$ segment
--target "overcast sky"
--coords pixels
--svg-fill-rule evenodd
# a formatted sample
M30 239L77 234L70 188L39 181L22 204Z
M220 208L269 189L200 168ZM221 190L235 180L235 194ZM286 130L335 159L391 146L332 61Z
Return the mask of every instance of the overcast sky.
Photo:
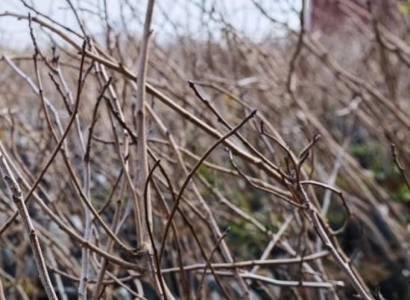
M166 39L176 35L187 34L198 37L207 32L207 25L217 32L219 27L208 18L201 18L200 6L205 5L208 11L214 5L218 13L214 16L220 19L220 15L229 23L241 32L255 39L259 39L278 30L257 10L251 0L157 0L154 15L153 27L157 38ZM8 17L1 17L0 22L0 40L10 46L21 47L30 42L27 21L21 21ZM41 12L49 15L65 25L72 27L76 27L75 19L65 0L27 0L27 2L34 6ZM121 6L122 0L107 0L110 23L118 32L122 31L124 24L121 20L125 20L128 27L133 28L137 31L141 29L141 25L133 14L130 9L123 9L125 18L121 18ZM98 19L93 17L93 13L103 11L103 0L72 0L74 4L80 11L90 31L98 35L103 27ZM270 13L277 19L288 22L295 28L298 23L297 16L288 10L292 9L286 1L257 0ZM7 11L27 14L28 11L19 0L1 0L0 13ZM136 15L143 18L147 1L135 0L129 0L130 3L138 3ZM179 29L175 30L171 23L175 23Z

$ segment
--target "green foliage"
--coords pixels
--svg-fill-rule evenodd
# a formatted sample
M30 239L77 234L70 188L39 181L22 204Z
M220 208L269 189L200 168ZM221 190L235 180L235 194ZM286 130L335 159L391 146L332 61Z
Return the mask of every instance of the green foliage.
M234 249L235 255L239 256L245 259L250 259L254 258L257 253L263 246L266 242L266 236L260 233L253 225L249 223L239 222L233 222L229 223L230 229L227 239L232 249Z
M214 185L215 181L214 177L212 173L206 165L202 164L201 164L198 169L198 174L204 177L207 182L212 185Z
M366 168L371 171L375 179L391 196L392 200L404 203L410 203L410 193L402 175L395 165L391 154L387 147L379 141L370 139L364 143L351 146L350 151L362 164Z
M340 202L340 199L336 199L336 197L332 196L330 203L329 210L328 208L327 218L330 224L333 229L337 229L345 222L346 218L346 213Z
M399 1L397 4L398 9L401 14L406 16L410 15L410 2L408 1Z

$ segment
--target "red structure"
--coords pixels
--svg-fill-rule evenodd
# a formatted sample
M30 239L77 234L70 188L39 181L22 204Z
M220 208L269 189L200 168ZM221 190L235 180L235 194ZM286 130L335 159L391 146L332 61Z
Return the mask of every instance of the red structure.
M370 24L373 16L384 25L391 28L396 22L399 16L398 7L398 1L392 0L302 0L306 1L308 26L310 30L317 31L324 33L332 33L343 29L348 20L354 22L360 26L360 24L366 25Z

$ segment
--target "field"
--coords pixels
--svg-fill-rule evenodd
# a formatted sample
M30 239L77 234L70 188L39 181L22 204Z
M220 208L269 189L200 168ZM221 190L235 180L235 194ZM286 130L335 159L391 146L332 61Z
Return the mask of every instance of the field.
M66 24L57 17L21 0L21 11L0 11L0 17L24 23L29 43L27 47L15 47L3 39L0 43L0 246L0 299L256 299L380 299L393 300L410 299L410 45L410 8L404 3L356 9L341 1L342 19L311 20L306 3L284 2L298 20L299 26L289 25L268 1L248 0L248 10L272 27L258 38L230 23L221 5L188 0L196 10L187 12L182 23L167 18L166 7L159 3L117 0L126 16L117 24L102 0L99 9L85 9L88 5L68 0L63 3L76 23ZM191 18L202 24L198 33L182 24ZM163 38L164 27L173 34Z

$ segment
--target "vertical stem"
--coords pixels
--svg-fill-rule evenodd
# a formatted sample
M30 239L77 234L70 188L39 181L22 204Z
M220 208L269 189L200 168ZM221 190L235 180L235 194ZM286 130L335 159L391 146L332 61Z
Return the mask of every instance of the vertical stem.
M0 300L6 300L4 293L4 289L3 286L1 279L0 280Z
M155 0L149 0L146 13L143 33L138 64L137 77L137 98L134 116L136 120L138 140L137 147L138 166L137 169L137 182L136 186L138 195L138 203L135 204L135 219L140 230L138 233L138 240L144 266L147 270L147 277L152 287L156 289L162 299L173 298L169 291L163 283L161 276L157 276L151 237L153 231L151 195L149 185L146 187L147 182L149 175L148 163L146 125L145 96L146 75L148 56L149 40L151 33L151 26L154 4Z
M149 243L149 237L148 230L152 230L152 211L150 190L147 191L147 209L145 210L144 205L143 194L148 176L148 161L146 137L146 123L145 100L145 89L146 73L148 56L149 40L151 32L150 28L153 12L154 0L149 0L146 15L138 65L137 78L137 97L135 114L136 118L138 139L137 150L138 162L139 160L137 179L137 189L140 197L139 197L137 205L139 206L139 216L136 216L140 226L139 238L140 248ZM146 226L146 219L148 222L149 226ZM146 210L147 216L145 213Z

